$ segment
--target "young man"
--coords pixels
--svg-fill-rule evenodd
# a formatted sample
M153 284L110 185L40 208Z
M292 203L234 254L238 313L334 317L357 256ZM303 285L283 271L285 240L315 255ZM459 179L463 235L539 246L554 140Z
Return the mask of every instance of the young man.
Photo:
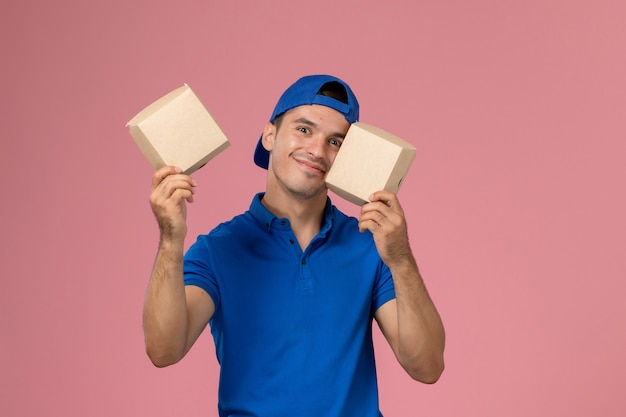
M362 208L359 220L345 216L330 203L324 180L350 125L358 119L359 105L350 87L338 78L318 74L301 78L284 92L264 129L255 152L255 163L268 170L266 192L255 195L249 210L200 237L184 256L183 249L186 233L186 202L192 202L196 182L172 166L155 171L150 201L160 229L160 243L144 306L144 328L147 353L156 366L168 366L182 359L209 322L220 367L219 416L380 416L372 339L372 319L376 320L402 367L413 379L426 383L435 383L443 371L444 331L441 320L429 296L409 246L405 216L396 194L376 191Z

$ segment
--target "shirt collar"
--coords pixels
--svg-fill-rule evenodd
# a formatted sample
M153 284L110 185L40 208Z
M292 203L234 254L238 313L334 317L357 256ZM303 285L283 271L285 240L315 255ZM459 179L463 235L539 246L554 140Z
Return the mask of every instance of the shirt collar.
M255 195L252 201L249 209L252 216L256 219L270 231L274 224L278 224L287 219L278 218L263 205L261 201L265 193L262 192ZM320 231L324 233L329 230L332 226L336 208L333 206L329 197L327 199L324 214L324 223Z

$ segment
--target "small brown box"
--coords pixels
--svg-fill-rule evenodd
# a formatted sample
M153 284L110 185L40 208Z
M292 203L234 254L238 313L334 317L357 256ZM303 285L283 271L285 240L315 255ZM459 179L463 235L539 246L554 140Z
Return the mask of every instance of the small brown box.
M328 188L341 197L353 203L360 205L366 204L372 193L383 190L397 193L401 183L409 169L416 155L416 149L409 143L379 128L359 122L351 125L331 168L327 175L326 181Z
M148 106L140 112L127 123L130 133L142 152L156 170L167 165L173 165L182 169L184 173L190 174L203 166L210 160L230 145L226 136L208 111L187 84L167 94Z

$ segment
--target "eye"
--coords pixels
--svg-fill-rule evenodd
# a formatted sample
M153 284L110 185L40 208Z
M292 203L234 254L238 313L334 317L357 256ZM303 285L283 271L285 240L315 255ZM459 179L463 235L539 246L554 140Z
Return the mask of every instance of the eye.
M341 147L342 143L342 141L334 138L330 138L332 139L329 139L329 144L330 144L337 147Z
M297 127L297 130L302 133L307 134L308 134L312 131L309 128L304 126L299 126L301 127Z

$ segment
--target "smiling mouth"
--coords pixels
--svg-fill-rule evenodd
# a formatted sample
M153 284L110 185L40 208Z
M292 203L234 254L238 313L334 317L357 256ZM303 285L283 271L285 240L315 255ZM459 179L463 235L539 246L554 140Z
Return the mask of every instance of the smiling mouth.
M296 162L302 166L304 166L307 170L312 171L319 172L320 174L324 174L326 173L326 169L321 165L313 162L307 159L300 159L296 158Z

